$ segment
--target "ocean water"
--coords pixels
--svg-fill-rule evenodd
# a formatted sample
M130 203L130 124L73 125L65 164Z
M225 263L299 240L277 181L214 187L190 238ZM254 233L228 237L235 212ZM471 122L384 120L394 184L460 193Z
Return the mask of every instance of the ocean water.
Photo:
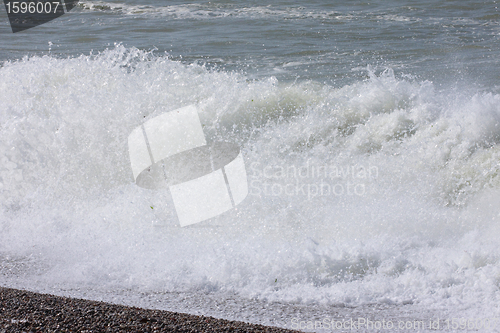
M449 330L455 318L465 318L470 326L456 326L456 330L500 331L500 17L496 1L374 1L349 4L324 1L298 2L219 1L215 2L131 1L83 1L69 13L49 23L13 35L3 5L0 10L0 286L200 314L313 331L330 331L324 320L368 319L426 323L419 331L434 331L428 325L439 318L441 330ZM227 141L240 145L248 175L249 195L237 208L198 224L180 228L169 190L147 190L134 184L126 140L131 131L148 119L189 104L196 104L207 141ZM324 323L311 329L307 323L314 320Z

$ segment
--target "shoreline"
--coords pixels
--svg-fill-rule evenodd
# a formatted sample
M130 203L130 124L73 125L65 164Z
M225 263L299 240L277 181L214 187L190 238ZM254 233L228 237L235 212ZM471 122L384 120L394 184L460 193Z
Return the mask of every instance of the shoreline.
M0 333L21 332L142 332L258 332L285 333L300 332L281 328L215 318L207 316L200 316L161 310L153 310L88 300L43 294L22 290L0 287Z

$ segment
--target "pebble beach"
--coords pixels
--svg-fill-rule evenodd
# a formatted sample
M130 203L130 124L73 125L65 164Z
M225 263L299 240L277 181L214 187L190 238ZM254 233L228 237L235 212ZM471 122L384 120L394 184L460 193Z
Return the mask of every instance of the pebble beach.
M88 300L68 298L8 288L0 288L0 333L29 332L182 332L264 332L275 333L298 332L291 330L213 318L165 311L144 309Z

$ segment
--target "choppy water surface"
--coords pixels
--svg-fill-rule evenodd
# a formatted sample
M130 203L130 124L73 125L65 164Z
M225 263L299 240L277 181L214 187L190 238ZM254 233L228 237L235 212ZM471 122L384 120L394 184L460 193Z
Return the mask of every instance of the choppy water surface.
M421 319L440 316L499 317L500 257L498 242L500 215L500 122L498 14L495 2L449 1L444 4L382 1L354 5L287 2L272 4L232 1L185 4L180 2L86 1L70 13L50 23L12 35L5 13L1 11L0 86L0 285L241 319L290 327L290 319L352 314L351 310L381 316ZM197 104L207 140L236 142L245 156L250 194L238 208L192 227L180 228L169 192L148 190L134 185L127 148L127 136L146 119L189 104Z

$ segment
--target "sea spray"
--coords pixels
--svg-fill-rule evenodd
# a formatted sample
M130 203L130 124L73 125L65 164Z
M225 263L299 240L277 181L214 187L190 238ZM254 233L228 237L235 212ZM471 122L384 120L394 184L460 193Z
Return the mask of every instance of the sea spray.
M132 300L144 295L169 292L234 294L241 298L308 304L420 304L426 306L455 306L457 302L476 303L478 299L494 313L499 303L500 255L497 244L498 227L499 177L500 97L494 93L438 90L432 82L398 78L391 70L339 88L310 81L282 83L274 77L258 81L247 80L243 73L210 70L198 65L186 65L158 55L120 46L98 54L60 59L52 56L30 57L5 63L0 69L0 277L2 285L41 290L70 290L91 294L122 293ZM168 191L148 190L134 185L127 152L127 135L146 119L188 104L197 104L206 139L239 143L247 166L254 166L260 173L249 171L249 181L268 181L286 188L288 183L311 184L328 180L344 186L353 181L367 189L360 195L264 195L250 195L235 209L193 227L179 228ZM316 177L309 166L335 166L339 177ZM372 177L351 177L357 165L372 171ZM280 165L291 177L275 177Z

